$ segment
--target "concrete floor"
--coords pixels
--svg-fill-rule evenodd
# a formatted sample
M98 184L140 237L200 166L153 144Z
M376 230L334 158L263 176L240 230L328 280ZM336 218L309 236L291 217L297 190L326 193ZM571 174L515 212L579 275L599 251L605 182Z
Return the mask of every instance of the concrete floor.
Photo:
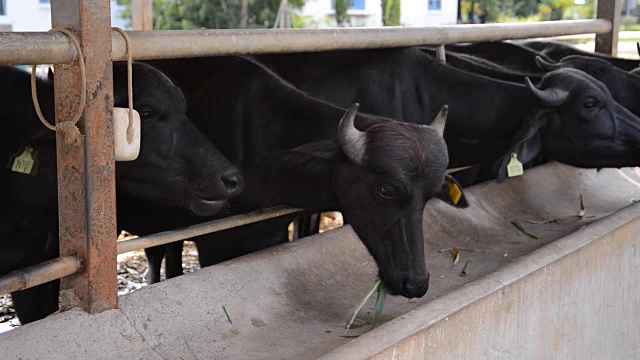
M469 304L458 304L452 294L476 289L473 285L486 280L486 276L507 265L526 264L538 248L560 254L550 243L577 231L587 231L602 218L640 199L640 177L634 169L596 171L579 169L553 163L526 172L524 176L507 180L501 184L490 182L465 189L471 207L460 211L434 199L427 204L424 215L427 266L431 274L431 286L425 298L416 300L394 297L388 298L382 321L396 320L354 340L351 336L366 332L366 325L345 334L343 328L351 313L376 278L376 267L366 250L348 226L211 267L145 288L120 298L120 309L90 316L78 310L63 313L0 335L0 354L6 359L112 359L121 357L131 359L303 359L316 358L333 351L327 358L361 358L375 355L386 348L373 349L401 331L418 331L430 320L447 318ZM530 224L525 221L561 218L578 213L580 193L584 196L589 218L560 223ZM454 246L473 249L474 253L463 250L459 264L453 265L452 254L438 250ZM541 236L540 240L529 238L509 223L516 218L531 232ZM359 317L365 324L372 319L373 301ZM523 265L521 273L511 274L511 279L527 278L530 269ZM468 260L467 277L458 276ZM496 291L501 285L499 281L491 280Z

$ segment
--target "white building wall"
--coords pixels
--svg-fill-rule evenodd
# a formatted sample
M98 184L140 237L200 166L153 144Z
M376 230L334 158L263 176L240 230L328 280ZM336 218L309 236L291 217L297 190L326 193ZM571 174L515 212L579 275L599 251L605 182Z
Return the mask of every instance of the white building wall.
M441 9L440 11L428 10L428 0L401 0L401 24L405 26L445 25L456 24L457 20L457 12L458 0L442 0Z
M307 0L304 7L300 12L300 16L311 16L319 22L320 27L335 27L335 12L332 8L332 0ZM380 0L365 0L365 10L349 10L348 14L351 16L351 26L366 27L382 26L381 17L382 12L380 4Z
M50 4L43 4L36 0L4 0L6 7L6 16L0 16L0 24L7 25L11 25L12 31L20 32L31 31L48 31L51 27L50 13L51 9ZM117 5L115 1L111 1L112 25L125 28L125 22L121 17L124 6Z
M446 24L455 24L457 19L457 0L442 0L442 9L439 11L429 11L428 8L427 0L401 0L401 24L404 26L418 26ZM365 10L348 10L351 17L351 26L366 27L371 27L382 26L382 17L381 0L365 0ZM332 0L307 0L304 7L299 14L303 16L311 16L320 22L320 27L328 27L335 26L335 13L332 7ZM326 17L330 18L330 22L323 21Z

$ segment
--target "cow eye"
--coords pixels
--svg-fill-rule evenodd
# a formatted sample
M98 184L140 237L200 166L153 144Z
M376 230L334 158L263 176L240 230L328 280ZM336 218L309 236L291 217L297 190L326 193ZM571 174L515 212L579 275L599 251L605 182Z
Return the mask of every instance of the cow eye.
M139 113L141 120L144 120L152 118L154 114L151 110L140 110Z
M388 186L380 186L378 190L378 196L379 196L384 199L392 199L395 197L396 193L394 189Z
M591 99L587 99L584 103L584 106L586 110L593 110L597 108L598 107L598 103L596 99L590 98Z

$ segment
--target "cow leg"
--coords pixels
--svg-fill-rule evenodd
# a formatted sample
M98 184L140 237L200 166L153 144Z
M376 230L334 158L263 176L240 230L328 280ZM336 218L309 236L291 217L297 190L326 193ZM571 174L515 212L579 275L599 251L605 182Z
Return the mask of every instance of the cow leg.
M319 227L321 215L322 214L316 213L312 214L308 214L298 218L294 222L294 227L293 238L294 240L298 239L315 234L319 232Z
M167 250L165 264L165 271L166 279L173 278L179 276L183 274L182 259L183 241L176 241L178 242L171 243L167 245Z
M14 307L18 317L22 325L42 319L58 310L59 279L51 282L20 291L11 294Z
M161 264L167 250L167 245L162 245L144 249L147 259L147 281L149 285L155 283L160 282Z

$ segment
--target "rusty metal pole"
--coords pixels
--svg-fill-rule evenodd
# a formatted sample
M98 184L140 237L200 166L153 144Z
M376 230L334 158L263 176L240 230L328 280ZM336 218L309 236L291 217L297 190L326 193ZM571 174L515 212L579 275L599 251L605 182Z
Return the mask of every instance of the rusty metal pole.
M153 21L152 4L152 0L132 0L132 20L133 30L139 31L142 30L153 30Z
M597 18L611 21L612 25L611 31L607 33L596 35L595 42L595 51L601 53L610 54L613 56L617 56L618 48L618 43L622 5L622 0L599 0L597 6Z
M81 260L83 267L81 272L62 279L60 296L63 308L80 307L91 313L117 308L116 236L113 122L113 94L111 52L110 0L52 0L51 5L52 26L66 28L74 32L80 41L86 64L87 86L87 97L83 116L79 124L85 140L79 145L70 145L65 143L60 135L57 136L58 166L58 190L60 233L60 257L75 255ZM67 120L78 111L80 85L79 66L77 61L70 64L55 65L55 82L56 121Z

